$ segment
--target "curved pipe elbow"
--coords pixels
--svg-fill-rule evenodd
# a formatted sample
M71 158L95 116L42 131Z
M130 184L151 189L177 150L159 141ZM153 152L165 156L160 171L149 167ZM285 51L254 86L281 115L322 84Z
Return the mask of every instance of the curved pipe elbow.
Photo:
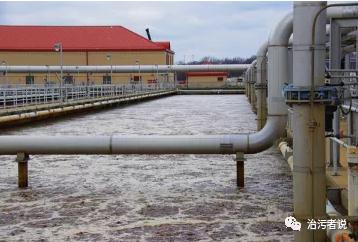
M280 46L286 46L291 35L293 31L293 12L289 13L285 16L283 18L276 26L270 34L269 43L270 46L274 45L275 46L279 45Z
M263 58L265 57L268 50L268 46L269 42L267 41L265 41L260 47L257 52L256 54L257 62L259 65L258 61L259 62L258 60L260 57Z
M242 152L247 154L251 154L261 152L271 147L276 140L284 134L287 118L286 114L281 116L269 116L265 125L264 128L257 132L252 134L241 135L237 135L236 142L234 140L234 146L235 152Z

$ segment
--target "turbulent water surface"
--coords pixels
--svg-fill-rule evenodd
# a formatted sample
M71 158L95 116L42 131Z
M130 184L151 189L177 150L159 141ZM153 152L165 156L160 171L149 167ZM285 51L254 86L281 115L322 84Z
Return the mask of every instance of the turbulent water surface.
M245 163L245 189L237 189L234 156L226 155L170 155L150 156L146 155L32 156L29 162L29 188L24 190L17 189L17 166L13 156L0 156L0 240L11 241L23 240L58 241L203 241L291 241L294 234L285 228L284 219L287 215L292 213L292 179L288 167L275 148L255 155L247 155ZM31 127L4 132L10 134L54 135L75 134L98 135L115 133L124 134L224 134L246 132L254 132L256 127L255 116L252 112L245 96L238 95L210 96L194 96L173 96L137 104L46 123L37 124Z

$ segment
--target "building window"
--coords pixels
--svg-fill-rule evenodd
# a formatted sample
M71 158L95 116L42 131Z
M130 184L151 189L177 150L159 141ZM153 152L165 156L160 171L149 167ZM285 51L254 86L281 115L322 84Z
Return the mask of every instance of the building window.
M67 75L65 76L64 77L64 84L73 84L73 76Z
M223 77L219 77L216 79L220 82L221 82L225 79Z
M112 84L111 76L107 75L106 75L104 76L103 77L103 84L106 85Z
M140 82L141 80L141 76L134 76L133 79L134 82L137 83L135 82Z
M26 78L26 85L33 85L34 83L34 76L30 75L27 75Z

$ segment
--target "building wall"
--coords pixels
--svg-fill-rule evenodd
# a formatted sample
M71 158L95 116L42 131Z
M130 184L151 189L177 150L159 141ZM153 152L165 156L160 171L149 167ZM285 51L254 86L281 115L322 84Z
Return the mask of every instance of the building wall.
M225 86L227 78L226 76L188 76L187 79L187 87L190 88L219 88ZM222 80L217 80L220 78L222 78Z
M76 66L77 65L136 65L136 61L138 60L139 65L159 65L172 64L173 58L174 58L173 54L165 51L135 51L121 52L63 52L63 64ZM0 61L6 61L7 65L60 65L60 55L56 52L0 52ZM0 73L0 84L26 84L26 76L29 75L34 76L34 84L44 84L47 79L49 83L58 83L60 73L55 74L39 73L26 73L10 73L4 76L5 73ZM88 79L89 84L103 84L103 75L111 75L109 73L72 74L75 84L86 84ZM128 84L130 80L137 76L139 77L139 67L137 73L112 73L112 84ZM143 83L150 83L151 81L156 79L156 73L141 73ZM158 80L165 80L168 78L159 78L164 75L159 75ZM109 53L111 56L110 60L106 59ZM169 77L172 79L173 75L169 73ZM67 76L66 72L63 76Z

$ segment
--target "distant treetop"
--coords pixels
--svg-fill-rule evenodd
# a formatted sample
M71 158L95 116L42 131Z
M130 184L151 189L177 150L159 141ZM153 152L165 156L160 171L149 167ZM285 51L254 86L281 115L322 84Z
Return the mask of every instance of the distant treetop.
M203 64L249 64L254 60L256 59L256 56L254 55L248 58L237 57L231 58L220 58L208 56L202 58L201 60L197 61L193 61L184 63L183 61L179 61L178 64L196 65Z

